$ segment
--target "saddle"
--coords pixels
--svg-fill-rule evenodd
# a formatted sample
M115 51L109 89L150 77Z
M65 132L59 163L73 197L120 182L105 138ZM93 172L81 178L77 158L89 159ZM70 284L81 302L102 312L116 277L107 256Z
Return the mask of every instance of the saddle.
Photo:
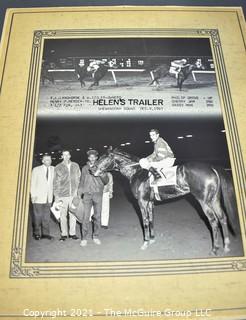
M160 172L161 178L157 179L156 180L152 174L149 175L149 177L150 187L153 188L156 200L160 201L161 199L159 194L159 190L158 188L162 186L167 186L176 185L177 183L177 166L173 166L173 167L157 169L159 174Z

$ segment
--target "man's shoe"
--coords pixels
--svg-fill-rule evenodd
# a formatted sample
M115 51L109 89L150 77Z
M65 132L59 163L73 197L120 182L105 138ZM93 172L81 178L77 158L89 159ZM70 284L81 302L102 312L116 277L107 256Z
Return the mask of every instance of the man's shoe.
M96 238L93 238L94 243L97 245L101 245L101 243L100 239Z
M50 240L54 240L54 237L49 235L44 235L40 238Z
M104 229L108 229L109 227L104 225L100 226Z
M60 240L58 240L62 242L66 241L67 237L68 236L61 236Z
M80 242L80 246L83 247L87 246L87 240L83 240Z
M75 235L69 235L69 238L73 240L78 240L79 238Z
M42 238L38 235L34 235L34 239L36 240L40 240Z

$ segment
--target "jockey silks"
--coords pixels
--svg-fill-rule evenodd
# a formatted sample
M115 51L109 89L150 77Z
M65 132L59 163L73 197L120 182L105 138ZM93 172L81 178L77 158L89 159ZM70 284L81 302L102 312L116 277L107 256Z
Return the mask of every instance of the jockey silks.
M167 143L163 138L159 137L155 143L154 144L154 151L151 155L147 157L148 160L155 161L160 161L166 158L174 158L174 155L171 149Z

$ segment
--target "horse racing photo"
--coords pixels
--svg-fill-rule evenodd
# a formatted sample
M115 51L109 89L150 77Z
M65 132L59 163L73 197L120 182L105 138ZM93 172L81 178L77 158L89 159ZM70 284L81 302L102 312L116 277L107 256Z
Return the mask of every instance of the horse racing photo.
M30 185L30 200L26 246L26 262L84 262L168 260L187 259L208 259L243 256L243 248L225 123L223 119L216 74L216 66L209 39L204 37L191 38L177 37L147 38L93 38L45 39L40 66L40 79L32 171Z

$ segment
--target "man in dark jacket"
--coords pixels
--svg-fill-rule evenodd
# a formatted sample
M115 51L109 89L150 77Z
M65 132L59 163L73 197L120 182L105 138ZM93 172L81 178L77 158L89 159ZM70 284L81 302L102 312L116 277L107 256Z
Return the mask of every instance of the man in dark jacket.
M67 217L69 214L69 237L74 240L79 239L76 235L76 219L74 215L68 212L72 202L73 198L77 195L80 178L81 173L78 164L70 160L71 156L70 152L67 150L63 150L62 155L63 161L56 166L54 171L54 182L53 182L55 202L62 201L61 216L60 220L61 230L61 236L60 241L65 241L68 236L68 221Z
M89 235L90 220L90 216L92 207L94 208L93 220L93 240L95 244L100 245L99 233L101 221L102 199L104 186L108 183L109 179L107 174L103 174L102 176L96 177L92 174L96 169L96 162L98 158L98 152L95 150L89 150L87 153L88 157L88 161L86 165L82 167L82 172L78 192L78 194L82 196L83 194L84 212L84 220L82 224L82 237L81 246L86 246Z

